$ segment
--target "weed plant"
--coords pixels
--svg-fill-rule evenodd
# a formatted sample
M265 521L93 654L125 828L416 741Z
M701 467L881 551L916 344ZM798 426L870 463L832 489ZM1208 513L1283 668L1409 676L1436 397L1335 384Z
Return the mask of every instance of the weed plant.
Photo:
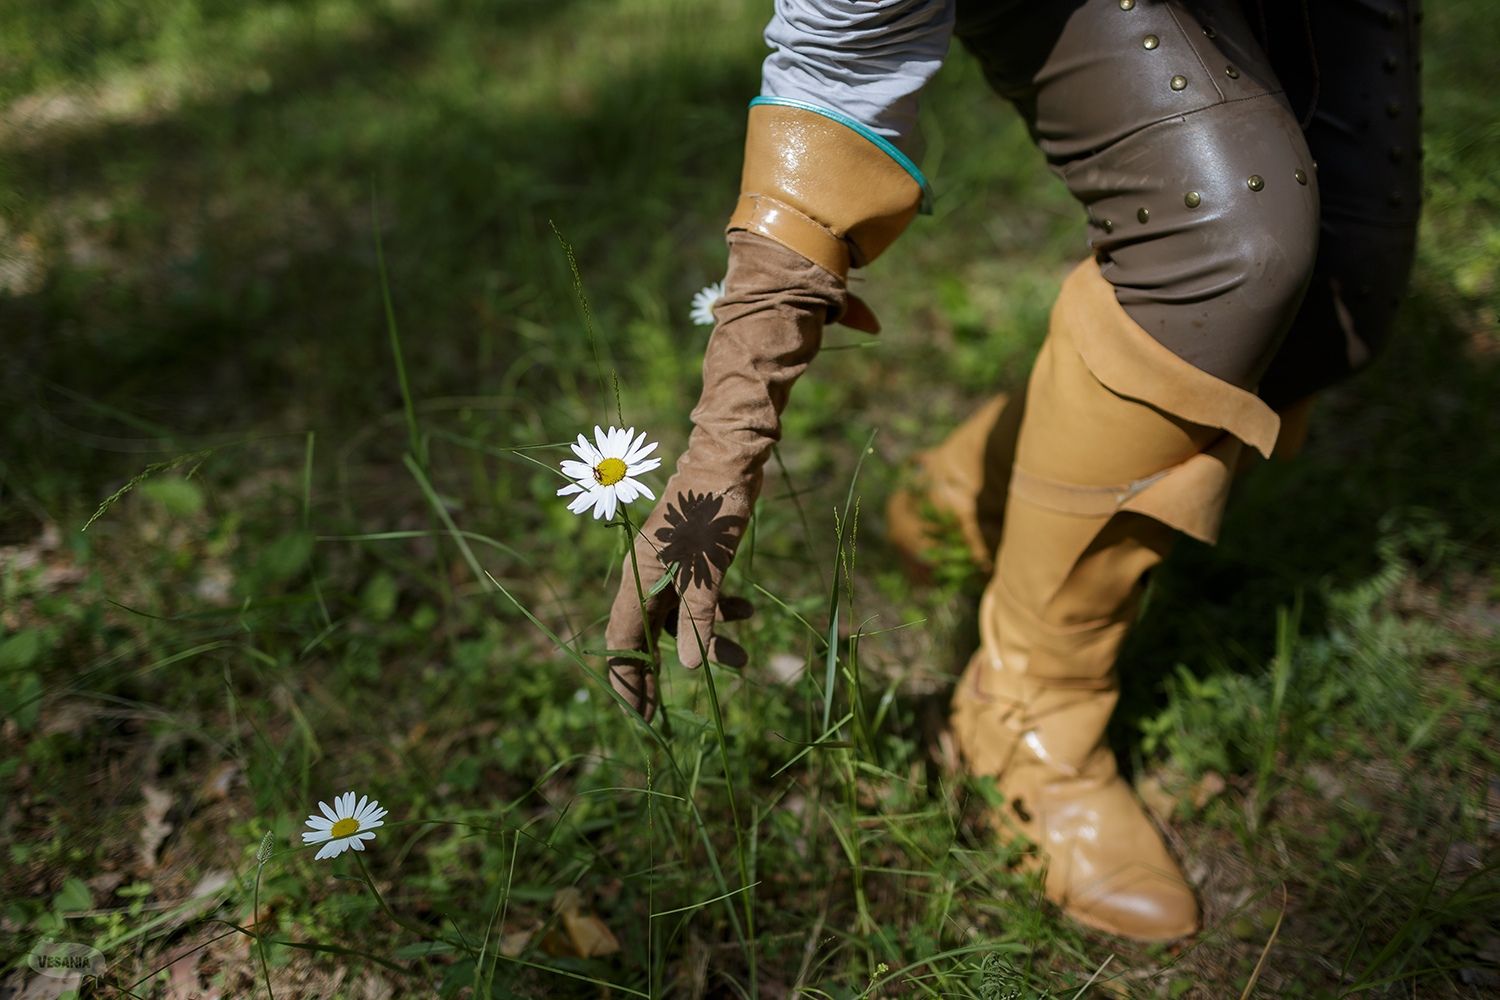
M1426 204L1419 264L1389 353L1371 373L1323 397L1308 452L1245 477L1216 550L1185 542L1158 576L1120 667L1126 690L1112 738L1203 897L1205 931L1173 947L1147 947L1087 932L1061 918L986 819L997 793L957 771L943 725L947 695L972 646L976 580L955 545L932 586L913 586L882 539L881 508L907 460L991 392L1024 380L1060 279L1083 250L1083 218L967 57L955 52L926 100L927 162L938 206L859 281L886 324L879 338L838 330L797 388L751 531L728 579L758 610L735 634L751 654L747 670L679 671L665 640L664 725L626 714L600 677L604 627L629 529L575 518L554 495L567 440L600 422L648 429L669 464L684 446L706 332L687 321L689 296L724 271L721 231L736 189L745 100L756 91L766 5L724 0L51 1L0 9L0 345L0 843L0 993L38 981L25 963L43 940L84 943L107 963L83 995L119 997L1331 997L1492 996L1500 983L1500 756L1495 739L1500 657L1500 410L1500 180L1489 69L1500 27L1480 0L1433 5L1426 22ZM297 837L313 804L352 788L392 810L366 851L317 862Z

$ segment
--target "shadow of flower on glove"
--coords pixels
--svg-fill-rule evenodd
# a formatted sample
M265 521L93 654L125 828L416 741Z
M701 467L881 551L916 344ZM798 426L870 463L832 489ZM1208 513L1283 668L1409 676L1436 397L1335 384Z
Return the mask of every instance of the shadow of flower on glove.
M676 506L668 502L664 516L667 524L657 529L655 535L662 544L657 556L664 565L679 564L677 583L680 589L715 586L729 566L747 521L744 516L720 515L724 501L723 495L689 491L678 494Z

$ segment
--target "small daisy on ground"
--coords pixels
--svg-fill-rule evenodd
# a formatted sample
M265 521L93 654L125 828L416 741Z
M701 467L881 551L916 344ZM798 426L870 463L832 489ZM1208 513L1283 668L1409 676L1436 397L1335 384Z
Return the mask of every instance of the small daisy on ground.
M569 510L578 515L593 505L593 518L613 518L618 506L630 503L642 496L655 500L654 493L633 477L654 470L661 465L660 458L647 458L657 447L656 443L647 443L644 431L636 438L634 428L620 429L611 427L607 432L595 426L595 443L591 443L581 434L571 448L580 461L564 460L561 464L562 474L575 481L557 491L558 496L578 494L569 504Z
M389 812L365 796L360 796L356 805L355 793L351 791L336 797L332 808L322 800L317 804L323 815L310 815L307 821L308 830L302 833L303 844L324 843L315 856L317 860L333 858L351 847L363 852L363 841L375 839L374 829L383 825L383 817Z
M716 321L712 310L717 301L722 298L724 291L724 281L719 281L705 287L694 294L691 305L690 318L696 325L713 326Z

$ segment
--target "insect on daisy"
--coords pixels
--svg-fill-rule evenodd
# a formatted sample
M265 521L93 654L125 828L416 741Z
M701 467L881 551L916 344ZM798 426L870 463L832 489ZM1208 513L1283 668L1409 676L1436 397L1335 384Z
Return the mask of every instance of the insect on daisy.
M690 318L696 325L713 326L716 321L713 311L713 307L722 297L724 293L724 281L711 283L694 294L691 303Z
M335 797L332 809L327 803L320 801L318 805L322 815L310 815L307 821L308 830L302 833L303 844L324 843L315 856L318 861L335 857L351 847L360 851L364 850L363 841L375 839L374 829L383 825L383 817L389 812L367 796L360 796L356 805L355 793L351 791Z
M581 434L571 448L580 461L564 460L561 464L562 474L575 481L557 490L557 496L577 495L569 504L569 510L578 515L593 505L593 518L612 518L619 506L630 503L642 496L655 500L652 491L633 477L657 469L661 463L660 458L647 458L657 447L656 443L647 443L645 431L637 437L634 428L621 429L612 427L606 432L596 425L593 444Z

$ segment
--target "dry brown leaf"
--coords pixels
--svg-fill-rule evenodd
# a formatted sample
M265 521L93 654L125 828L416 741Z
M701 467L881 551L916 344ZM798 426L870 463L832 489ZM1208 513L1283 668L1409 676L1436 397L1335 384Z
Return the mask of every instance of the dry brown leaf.
M529 944L537 928L533 928L514 931L502 934L499 944L499 950L501 954L509 958L515 958L521 955Z
M240 771L238 763L233 761L225 761L220 763L199 787L198 796L201 801L220 801L227 798Z
M158 853L162 844L174 828L165 819L174 802L171 794L148 782L141 788L145 800L140 831L139 857L144 870L151 871L157 867Z
M200 985L199 969L208 956L208 949L204 947L205 940L198 939L180 949L179 954L167 967L168 973L165 1000L219 1000L221 995L217 990L206 989Z
M567 887L556 892L553 902L554 909L559 915L571 950L576 956L585 958L598 957L619 952L621 948L619 941L599 917L584 910L582 894L576 888Z
M1136 788L1137 794L1148 809L1159 821L1166 822L1170 821L1176 808L1177 800L1164 786L1162 781L1156 775L1150 775L1139 781Z
M1215 771L1208 771L1203 774L1193 788L1191 794L1192 804L1196 810L1201 810L1225 791L1227 785L1225 779Z

